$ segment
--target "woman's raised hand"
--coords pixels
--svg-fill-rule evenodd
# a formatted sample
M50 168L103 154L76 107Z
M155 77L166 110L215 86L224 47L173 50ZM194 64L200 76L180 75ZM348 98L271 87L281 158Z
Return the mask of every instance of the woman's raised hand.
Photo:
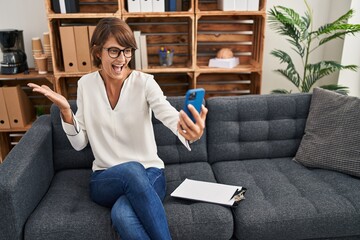
M72 124L72 114L69 102L68 101L65 97L60 94L57 93L52 90L46 85L42 85L40 86L36 84L32 83L28 83L27 85L31 88L32 88L34 92L37 92L42 94L46 97L52 102L59 107L60 110L64 121Z

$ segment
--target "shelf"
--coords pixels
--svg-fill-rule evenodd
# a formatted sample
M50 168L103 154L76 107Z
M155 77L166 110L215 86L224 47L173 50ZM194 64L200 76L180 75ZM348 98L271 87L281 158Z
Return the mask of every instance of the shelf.
M261 71L261 67L260 66L256 66L249 64L247 65L239 65L233 68L216 68L204 66L200 66L196 68L196 72L205 73L246 73L257 72Z
M263 11L223 11L217 10L215 11L202 11L196 12L196 15L200 17L201 16L227 16L232 15L232 16L236 15L249 16L261 16L265 17L266 15L267 14Z
M24 132L30 129L32 125L32 124L35 120L34 118L31 122L24 127L22 128L16 128L4 129L0 129L0 132Z
M124 19L133 31L139 31L146 36L148 66L140 71L152 74L162 87L166 87L165 93L182 95L187 88L195 88L200 82L211 94L234 95L251 93L256 94L260 93L262 70L264 36L266 16L266 0L259 0L259 11L220 11L217 4L217 0L195 0L183 1L182 11L150 12L128 12L127 0L101 0L101 3L93 0L80 0L80 13L64 14L54 13L50 7L47 8L47 15L49 23L52 45L54 72L54 84L57 91L69 99L76 99L77 80L87 72L65 72L59 27L63 25L83 25L94 26L102 17L114 17ZM232 69L213 68L207 67L210 59L216 57L217 52L224 47L232 49L235 57L240 59L240 65ZM174 50L173 65L168 67L160 66L158 52L161 47ZM212 75L217 78L232 79L204 85ZM237 78L244 79L248 78L251 83L247 88L244 82L239 83ZM51 0L45 0L47 6L51 5ZM214 90L213 87L219 87L219 91Z
M38 74L38 71L36 71L33 69L29 69L28 73L23 73L4 75L5 74L0 75L0 81L19 80L39 79L46 79L51 83L53 83L53 74L54 73L50 72L46 74Z
M47 15L49 20L56 19L70 19L87 18L101 18L114 17L118 17L116 13L76 13L66 14L52 13Z

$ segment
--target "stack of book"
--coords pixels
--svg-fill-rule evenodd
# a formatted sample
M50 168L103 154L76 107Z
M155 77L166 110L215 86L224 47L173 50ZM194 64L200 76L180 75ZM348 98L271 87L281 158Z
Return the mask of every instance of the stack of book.
M128 8L128 12L155 12L176 11L187 11L189 8L189 4L190 4L189 0L127 0Z
M223 11L258 11L259 9L259 0L218 0L218 8Z
M148 69L148 64L147 47L146 36L145 34L141 34L141 31L134 31L134 35L138 49L135 52L135 69L138 70Z

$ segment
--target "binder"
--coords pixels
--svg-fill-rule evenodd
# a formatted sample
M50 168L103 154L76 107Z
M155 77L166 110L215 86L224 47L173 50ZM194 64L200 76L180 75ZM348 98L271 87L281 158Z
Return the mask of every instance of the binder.
M141 56L141 65L143 70L148 68L148 63L147 48L146 35L142 34L140 36L140 40Z
M56 13L75 13L79 12L79 0L51 0L52 10Z
M194 180L189 179L185 179L170 195L174 197L182 198L192 200L205 202L214 203L227 206L237 206L241 200L245 199L244 195L247 189L243 187L239 186L230 185L217 183Z
M5 97L3 92L3 88L0 87L0 129L10 129L10 124L5 101Z
M258 11L259 9L259 0L248 0L248 11Z
M141 46L140 41L141 31L134 31L134 35L138 49L136 50L135 51L135 68L136 70L140 70L142 69L141 58Z
M78 70L76 54L76 47L74 33L74 27L72 26L61 26L60 29L60 36L62 49L64 66L66 72L77 72Z
M81 72L87 72L91 71L91 62L89 46L89 42L88 27L86 26L74 26L75 45L76 47L76 54L78 69Z
M153 11L152 6L153 8L153 0L140 0L140 11L143 12L151 12Z
M169 11L176 11L177 3L176 5L176 0L167 0L169 1L168 4Z
M152 0L152 8L153 12L164 12L165 10L165 0Z
M96 27L97 26L94 26L90 25L89 27L88 25L88 29L89 43L89 49L90 49L91 39L94 31ZM90 51L90 55L91 67L91 71L95 71L99 69L98 68L94 66L93 61L93 57L91 53L91 51Z
M248 0L235 0L235 10L238 11L247 11L248 9Z
M27 126L35 117L35 111L33 106L27 95L25 93L21 88L19 84L15 87L3 87L3 91L5 98L5 102L7 110L10 123L10 128L23 128Z
M231 11L235 10L235 0L218 0L218 8L223 11Z
M142 0L127 0L128 4L128 12L140 12L140 1Z

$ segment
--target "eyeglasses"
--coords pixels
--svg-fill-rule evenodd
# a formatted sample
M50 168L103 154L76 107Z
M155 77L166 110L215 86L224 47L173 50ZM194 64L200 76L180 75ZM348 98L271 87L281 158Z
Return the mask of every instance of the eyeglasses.
M132 48L126 48L121 50L121 49L115 47L112 47L108 48L103 48L103 49L108 51L109 58L110 57L114 59L119 57L121 53L122 51L124 55L124 57L129 58L133 57L132 56Z

